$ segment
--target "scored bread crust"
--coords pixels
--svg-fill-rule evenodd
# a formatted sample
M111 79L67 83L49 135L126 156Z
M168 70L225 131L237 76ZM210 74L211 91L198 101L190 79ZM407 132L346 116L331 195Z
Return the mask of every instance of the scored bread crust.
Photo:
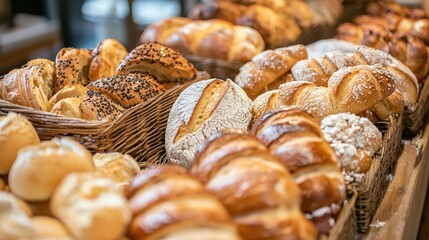
M217 79L210 79L193 84L182 92L171 109L167 124L165 139L167 158L173 163L181 165L189 168L192 164L197 148L206 138L220 130L228 128L247 129L251 119L251 115L250 111L251 101L243 90L237 85L230 80L224 81ZM223 97L217 99L213 102L207 101L211 106L212 111L204 113L206 120L201 122L196 121L192 126L188 126L192 117L197 117L202 112L195 112L199 101L206 101L211 96L211 92L205 91L208 86L215 81L221 81L222 86L220 91L228 85ZM180 138L176 137L183 125L194 130L185 134ZM198 109L206 109L202 107Z

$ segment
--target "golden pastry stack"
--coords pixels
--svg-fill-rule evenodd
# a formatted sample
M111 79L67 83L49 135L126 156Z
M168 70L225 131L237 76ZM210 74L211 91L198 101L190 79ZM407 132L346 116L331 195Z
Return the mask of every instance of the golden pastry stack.
M108 117L115 118L127 109L132 107L164 92L166 88L195 79L198 71L181 55L172 49L157 43L145 43L128 52L122 44L113 39L105 39L92 51L86 49L64 48L59 51L54 62L46 59L36 59L30 61L19 69L15 69L9 72L0 82L1 95L4 100L20 105L69 117L90 120L101 120Z
M367 7L367 15L361 15L355 18L353 23L344 23L339 26L337 30L337 38L348 41L353 43L367 46L385 51L402 62L413 71L419 81L423 81L427 76L429 72L429 19L422 9L406 7L391 1L379 1L377 2L369 3Z

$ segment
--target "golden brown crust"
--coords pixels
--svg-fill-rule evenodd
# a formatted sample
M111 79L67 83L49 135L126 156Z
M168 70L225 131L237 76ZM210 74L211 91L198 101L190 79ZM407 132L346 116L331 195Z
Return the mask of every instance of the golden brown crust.
M126 75L117 75L110 77L97 80L90 83L87 88L91 90L97 91L111 98L119 103L122 107L127 108L134 106L138 104L146 101L153 97L158 95L164 92L165 90L164 86L157 81L154 77L146 73L137 72L133 72Z
M189 18L195 20L223 19L231 23L235 23L240 16L241 15L240 10L241 6L226 0L215 0L217 1L212 1L204 3L200 3L194 6L188 15Z
M116 74L121 75L128 74L132 72L140 72L147 73L153 76L162 83L176 82L181 83L195 79L197 71L190 62L186 59L178 52L164 45L154 42L147 43L144 43L132 50L121 62L117 69Z
M89 82L91 82L99 79L113 76L116 72L116 70L122 60L128 53L127 49L118 41L114 39L109 38L101 41L92 52L88 78Z
M402 113L404 110L404 99L402 93L398 90L394 90L396 91L380 102L374 105L373 110L377 117L382 120L387 119L390 115Z
M76 118L82 118L82 113L80 109L80 106L82 102L82 98L74 97L69 97L71 98L66 98L62 99L56 103L55 104L50 110L50 112L67 117Z
M115 101L103 94L99 92L92 90L88 90L84 96L81 104L80 105L80 109L82 113L82 118L86 120L96 120L100 121L108 117L116 118L118 116L124 111L123 107L119 105L119 103Z
M82 84L84 87L88 82L89 67L91 59L91 51L87 49L63 48L57 53L55 62L56 76L56 80L54 86L55 93L63 88L68 85Z
M51 110L56 103L63 99L68 98L82 98L86 93L87 89L83 86L81 84L78 84L74 85L70 85L66 86L49 99L48 106L48 110L51 111Z

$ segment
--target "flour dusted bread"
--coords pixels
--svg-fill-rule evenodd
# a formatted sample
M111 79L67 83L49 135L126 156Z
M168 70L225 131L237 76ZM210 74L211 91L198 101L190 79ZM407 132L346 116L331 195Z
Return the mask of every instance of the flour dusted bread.
M57 53L55 63L56 75L56 79L54 89L56 93L63 88L68 85L81 84L85 86L89 81L88 79L90 60L91 62L91 51L86 49L67 48L63 48Z
M251 119L251 115L250 111L251 101L240 87L233 82L229 80L224 81L219 79L209 79L193 84L182 92L174 104L170 112L167 124L165 139L167 158L173 163L188 167L192 165L195 153L199 145L208 137L218 131L226 128L247 129Z
M53 87L55 79L55 66L53 62L47 59L36 59L30 61L20 69L15 69L6 74L0 82L0 88L2 99L3 99L12 103L44 111L48 111L48 103L49 99L53 94Z
M65 138L61 139L54 139L50 141L46 141L36 145L28 147L20 151L16 160L11 169L8 177L11 190L14 194L25 200L32 201L42 201L47 200L51 197L52 193L63 177L67 174L71 172L93 171L94 168L90 152L81 145L70 139Z
M116 73L120 75L123 74L127 74L131 72L142 72L150 74L162 83L182 83L186 81L193 80L196 76L197 71L190 62L179 53L171 48L156 42L148 42L140 45L131 51L121 62L117 69Z
M103 78L114 76L117 68L122 60L128 53L127 49L118 41L112 38L108 38L101 41L94 49L91 54L91 58L89 70L89 77L88 75L89 82Z
M30 122L24 117L15 113L11 112L6 116L0 117L0 175L7 175L16 159L19 151L25 147L40 143L40 140L36 131Z
M52 197L50 206L53 213L56 217L62 221L75 238L79 239L98 240L96 239L112 240L120 238L125 232L126 227L132 217L125 198L115 186L115 183L110 179L97 176L93 173L87 173L71 173L65 176L56 189Z

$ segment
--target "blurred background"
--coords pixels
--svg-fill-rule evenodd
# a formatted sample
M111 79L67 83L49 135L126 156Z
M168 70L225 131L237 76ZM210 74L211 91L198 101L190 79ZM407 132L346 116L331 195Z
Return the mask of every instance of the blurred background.
M173 16L185 16L191 7L200 0L0 0L0 75L4 74L13 68L18 67L33 58L41 57L53 59L61 47L94 48L103 38L114 38L121 41L130 51L136 46L141 33L148 24Z

